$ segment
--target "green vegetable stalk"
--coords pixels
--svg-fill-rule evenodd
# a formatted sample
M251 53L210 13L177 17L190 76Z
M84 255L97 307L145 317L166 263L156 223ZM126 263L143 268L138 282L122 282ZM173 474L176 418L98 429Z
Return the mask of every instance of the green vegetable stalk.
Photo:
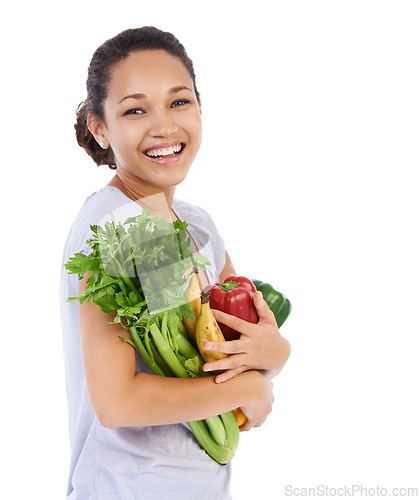
M194 318L190 305L185 301L184 294L187 282L191 275L186 276L187 270L194 266L204 269L210 263L200 254L193 254L190 249L190 241L186 232L187 223L178 221L170 223L161 218L152 218L147 210L143 210L140 216L128 218L123 224L105 223L104 227L90 226L94 237L87 241L92 250L89 256L77 252L64 266L70 274L79 274L80 280L86 274L91 274L87 281L85 290L79 297L68 297L68 301L91 302L99 306L106 313L117 312L111 323L118 323L130 332L130 338L119 336L135 348L155 375L184 378L208 376L202 369L204 361L191 343L182 322L182 317ZM214 460L221 464L227 464L233 457L239 443L239 431L233 412L188 423L197 441Z

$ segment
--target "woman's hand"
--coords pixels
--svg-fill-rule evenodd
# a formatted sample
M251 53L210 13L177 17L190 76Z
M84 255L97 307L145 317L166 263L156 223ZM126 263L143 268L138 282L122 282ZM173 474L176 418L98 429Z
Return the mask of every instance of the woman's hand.
M222 342L206 342L203 349L221 352L231 355L226 358L212 362L207 363L203 366L204 371L224 371L216 377L215 382L223 382L247 370L262 370L267 377L271 378L281 371L290 354L290 343L280 335L273 313L263 298L262 292L258 291L254 297L254 302L259 318L258 324L250 323L236 317L217 310L212 311L217 321L226 325L241 333L241 339Z
M273 391L273 386L272 382L258 371L252 370L244 373L240 376L242 380L245 379L248 391L246 396L248 401L241 406L241 408L247 418L246 422L238 428L241 432L249 430L254 427L260 427L265 421L268 415L271 413L274 400Z

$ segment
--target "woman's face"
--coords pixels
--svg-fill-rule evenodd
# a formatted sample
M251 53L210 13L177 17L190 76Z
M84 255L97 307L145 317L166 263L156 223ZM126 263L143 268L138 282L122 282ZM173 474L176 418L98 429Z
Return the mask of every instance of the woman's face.
M108 95L104 105L105 119L103 126L106 138L113 150L118 169L124 169L125 173L152 187L162 189L174 186L183 181L199 149L202 134L201 111L194 89L192 79L181 60L163 50L133 51L127 59L116 65L111 74Z

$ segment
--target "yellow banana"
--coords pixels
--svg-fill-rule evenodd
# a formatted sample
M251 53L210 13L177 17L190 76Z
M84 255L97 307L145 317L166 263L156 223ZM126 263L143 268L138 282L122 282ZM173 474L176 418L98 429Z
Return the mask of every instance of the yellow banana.
M185 296L186 300L190 305L195 315L195 319L185 318L182 320L191 342L195 345L196 320L199 316L201 312L201 287L197 267L194 267L193 271L193 275L190 279L187 287L185 292Z
M204 343L208 341L223 341L225 340L220 328L214 316L211 311L209 303L210 292L204 292L201 296L201 311L196 323L196 344L201 355L205 362L210 362L226 358L228 355L224 353L212 351L208 351L203 348ZM243 411L239 407L238 409L233 410L234 416L239 427L246 422L247 418Z
M236 420L237 424L239 427L244 424L247 420L247 418L243 411L242 412L241 408L238 408L232 411Z
M196 330L195 334L196 344L201 355L205 362L215 361L227 357L227 354L218 352L204 350L203 347L204 343L210 341L223 341L225 340L220 328L214 316L211 311L209 302L210 292L204 292L201 296L201 311L196 323Z

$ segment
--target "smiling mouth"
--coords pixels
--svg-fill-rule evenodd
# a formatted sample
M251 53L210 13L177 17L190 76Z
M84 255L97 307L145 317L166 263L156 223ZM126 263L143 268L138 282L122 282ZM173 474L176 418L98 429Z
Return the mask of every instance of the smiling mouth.
M158 159L174 157L182 153L185 147L184 143L180 143L173 146L167 147L166 148L150 149L144 152L145 155L153 159Z

